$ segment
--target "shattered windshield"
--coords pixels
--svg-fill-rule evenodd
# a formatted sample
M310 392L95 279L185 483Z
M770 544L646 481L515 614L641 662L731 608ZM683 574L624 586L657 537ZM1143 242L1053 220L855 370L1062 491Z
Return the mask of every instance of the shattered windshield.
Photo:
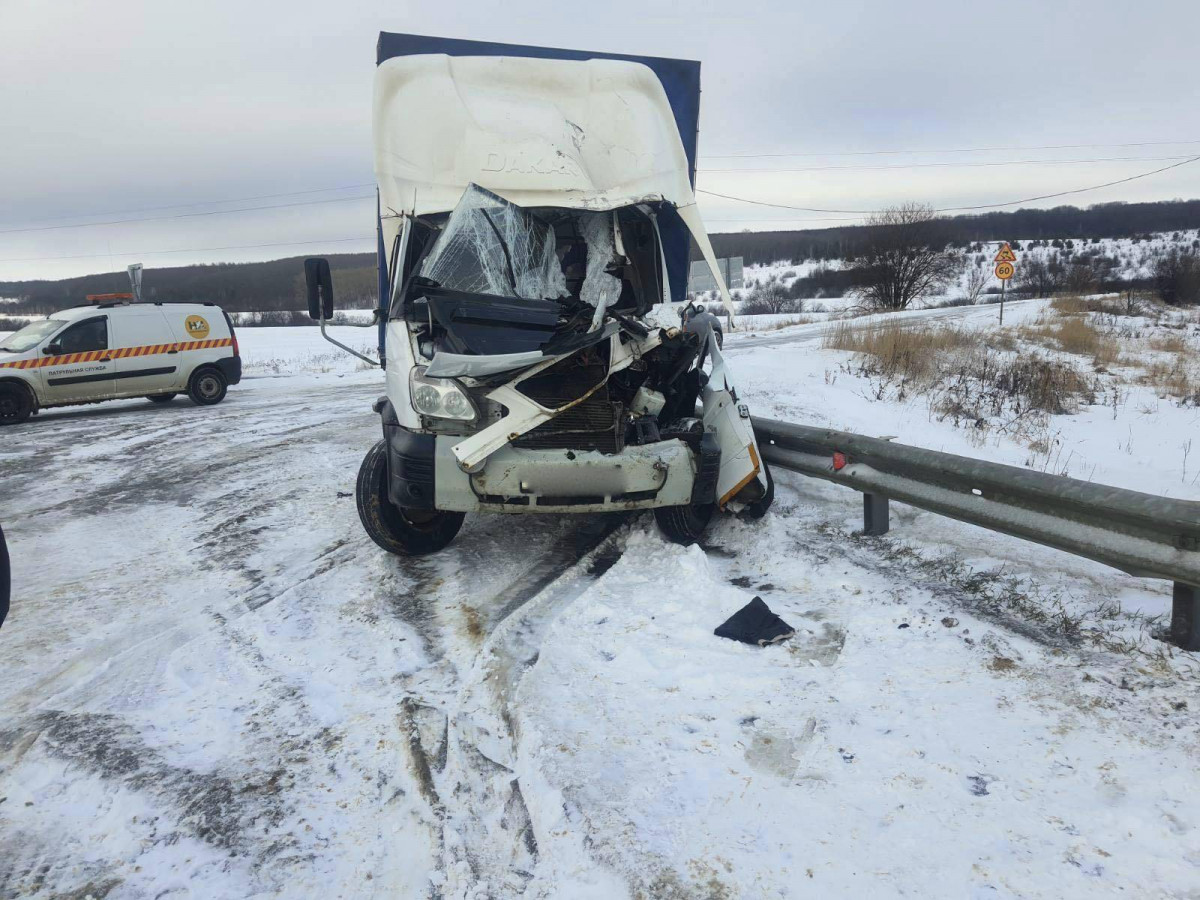
M531 299L556 299L568 295L565 277L557 255L554 229L519 207L476 185L471 185L465 192L417 273L448 289L464 292Z
M35 347L45 338L63 326L64 322L60 320L48 319L29 324L0 342L0 350L15 352L25 352Z
M607 271L614 263L616 254L614 236L614 214L606 212L583 212L578 215L578 227L586 246L586 270L579 294L581 300L597 308L597 323L605 308L616 305L621 292L622 281Z

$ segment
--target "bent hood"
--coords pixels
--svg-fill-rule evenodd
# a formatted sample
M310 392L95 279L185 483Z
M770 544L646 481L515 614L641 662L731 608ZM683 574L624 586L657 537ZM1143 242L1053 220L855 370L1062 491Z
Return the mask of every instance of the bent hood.
M419 55L388 58L377 67L374 100L375 167L384 215L402 213L422 215L452 210L472 182L520 205L606 210L652 200L665 200L676 206L694 203L689 164L671 106L658 76L645 64L625 60L591 59L585 61L494 56Z

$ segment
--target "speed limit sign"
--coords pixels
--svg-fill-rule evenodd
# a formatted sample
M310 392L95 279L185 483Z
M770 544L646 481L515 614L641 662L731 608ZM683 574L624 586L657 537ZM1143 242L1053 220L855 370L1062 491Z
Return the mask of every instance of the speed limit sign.
M1014 274L1014 267L1012 263L1005 261L997 264L995 268L995 274L998 279L1005 281L1012 278Z

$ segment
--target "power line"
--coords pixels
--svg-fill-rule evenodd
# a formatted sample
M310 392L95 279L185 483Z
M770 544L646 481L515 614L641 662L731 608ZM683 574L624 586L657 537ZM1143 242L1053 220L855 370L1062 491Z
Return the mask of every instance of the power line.
M100 222L2 230L0 234L32 232L84 227L177 219L372 199L374 194L352 197L302 201L291 203L177 214ZM1126 183L1174 169L1200 160L1200 156L1163 158L1181 160L1168 166L1101 184L999 203L939 208L935 212L960 212L998 208L1093 191ZM700 189L696 193L759 206L805 212L843 214L853 216L870 215L880 210L854 210L815 208L769 202ZM190 252L205 252L365 240L369 238L344 238L325 241L291 241L248 245L151 251L123 251L122 255L148 255ZM1049 145L1038 148L976 148L940 151L865 151L856 155L869 155L910 152L980 152L991 149L1050 149L1093 146L1151 146L1167 144L1200 143L1200 141L1146 142L1109 145ZM147 208L139 211L149 211L160 208L177 208L208 203L241 202L278 196L291 196L371 186L364 184L338 188L316 189L246 198ZM106 253L43 257L0 259L0 263L95 258L111 255ZM877 168L905 168L946 165L934 163L896 166L881 166ZM1023 164L1044 161L1012 161L969 165L994 165ZM1089 160L1079 162L1108 161L1120 159L1154 159L1154 157L1130 157ZM847 219L808 219L808 221L851 221ZM722 222L749 221L745 220L714 219ZM725 170L705 170L708 174L735 169ZM855 168L851 167L816 167L821 168ZM779 171L806 171L799 169ZM747 171L772 171L755 169Z
M25 233L99 226L146 222L231 214L254 211L288 208L311 205L357 201L367 199L374 199L374 194L352 197L302 201L290 203L238 208L230 210L219 210L137 218L87 223L58 225L0 230L0 234Z
M714 218L704 217L704 223L743 223L747 222L764 223L800 223L833 221L840 222L858 222L863 220L863 216L820 216L818 217L773 219L766 219L750 217L732 218Z
M65 219L92 218L101 216L127 215L136 213L199 206L251 201L347 190L356 190L376 187L373 182L335 187L294 191L244 197L161 205L114 211L109 211L87 214L75 214L49 217L27 223L33 225Z
M210 252L243 249L252 249L287 246L296 246L358 241L375 240L375 235L334 239L326 239L303 241L290 241L242 245L233 245L221 247L183 248L168 250L153 250L119 251L104 253L28 258L1 258L0 263L95 258L114 256L138 256L196 252Z
M960 212L998 208L1093 191L1138 180L1189 164L1200 160L1200 156L1194 156L1161 168L1101 184L998 203L967 206L937 208L933 212ZM700 189L695 193L766 207L808 212L863 215L871 215L881 211L876 209L868 210L854 210L804 207L757 200Z
M773 168L769 167L702 169L697 170L705 174L734 173L790 173L824 171L861 170L892 170L897 169L999 167L1015 165L1054 165L1089 164L1105 162L1150 161L1180 160L1190 158L1185 155L1167 156L1124 156L1069 159L1035 159L977 162L944 162L861 165L851 164L845 165L816 166L793 168Z
M59 220L124 215L170 209L243 202L376 187L373 182L349 185L188 203L171 204L97 213L56 216L34 221L28 226L0 230L0 234L20 233L139 222L253 211L304 205L365 199L366 197L341 198L226 210L218 210L161 217L149 217L42 227L29 227ZM989 152L1089 148L1122 148L1200 144L1199 140L1141 142L962 148L931 150L877 150L821 153L747 153L704 156L703 159L783 158ZM1115 157L1073 160L1022 160L975 163L922 163L870 166L824 166L780 169L752 168L702 169L707 173L734 172L795 172L832 170L978 166L982 167L1037 164L1072 164L1108 161L1178 159L1183 156L1166 157Z
M705 159L768 158L785 158L891 155L951 153L1008 152L1038 150L1116 148L1187 145L1200 144L1200 140L1175 141L1047 145L1029 146L987 147L941 149L879 150L834 152L772 153L742 153L718 155L705 155Z

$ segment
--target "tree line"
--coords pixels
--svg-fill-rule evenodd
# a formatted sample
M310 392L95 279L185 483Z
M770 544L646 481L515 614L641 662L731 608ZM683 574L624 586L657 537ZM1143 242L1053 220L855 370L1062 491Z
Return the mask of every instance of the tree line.
M143 300L162 302L214 302L230 312L306 309L306 290L303 269L304 257L290 257L266 262L246 263L223 263L166 268L145 267L143 275ZM84 303L87 294L129 292L128 276L120 271L49 281L0 282L0 298L16 298L17 302L4 304L0 310L11 315L43 315L68 307ZM327 257L334 275L339 307L344 309L373 307L377 296L376 257L374 253L333 254Z
M1069 206L937 218L921 225L924 241L965 251L974 243L985 241L1066 241L1135 236L1200 228L1200 200L1147 203L1103 203L1084 208ZM222 263L165 268L145 268L143 287L144 299L166 302L215 302L230 311L246 312L302 309L306 306L302 256L254 263ZM718 256L741 256L747 264L787 261L861 259L871 254L879 241L879 223L873 219L867 225L796 231L720 233L711 236ZM128 291L125 272L109 272L67 279L0 282L0 298L16 298L16 302L3 304L3 312L12 315L41 315L84 302L86 294ZM377 289L374 253L328 255L341 308L369 308L375 304ZM817 270L791 287L803 296L837 296L862 283L863 271ZM1190 284L1190 262L1186 254L1171 263L1184 272L1179 280ZM1098 283L1106 288L1102 262L1097 261Z
M1178 201L1144 203L1102 203L1085 208L1062 206L1044 210L1032 209L938 218L938 237L947 243L962 248L974 242L1005 240L1013 241L1067 239L1118 238L1200 228L1200 200ZM861 254L872 233L872 224L797 231L750 232L715 234L710 237L718 257L741 256L747 265L786 261L798 263L808 260L827 261L850 258Z
M790 272L753 286L747 294L741 311L748 313L800 312L806 298L854 295L867 310L900 311L958 284L951 303L978 304L987 286L989 259L980 243L961 245L949 237L954 224L937 216L931 205L911 203L884 210L870 216L855 245L836 270L820 266L806 275L787 282ZM1052 248L1049 253L1028 256L1018 268L1017 291L1027 296L1046 297L1060 293L1084 295L1102 292L1148 290L1169 306L1200 304L1200 242L1176 231L1171 242L1142 257L1142 265L1150 274L1137 277L1119 274L1119 260L1082 240L1077 252L1073 239L1028 240L1027 247L1044 246ZM1022 249L1019 242L1013 241L1014 249Z

